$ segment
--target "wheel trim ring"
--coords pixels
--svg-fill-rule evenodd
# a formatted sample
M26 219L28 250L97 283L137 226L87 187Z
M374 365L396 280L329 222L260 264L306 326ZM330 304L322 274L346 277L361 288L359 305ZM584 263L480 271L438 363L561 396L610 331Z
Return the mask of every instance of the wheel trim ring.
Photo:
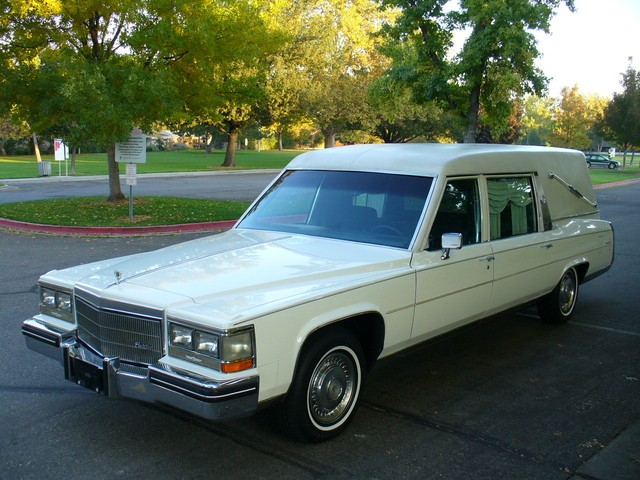
M307 394L307 410L309 418L316 428L327 431L336 429L348 419L355 405L359 394L361 374L357 356L350 348L342 346L332 349L319 361L310 377Z
M559 295L559 307L563 315L569 315L572 311L576 303L577 283L575 275L569 270L563 277L561 281Z

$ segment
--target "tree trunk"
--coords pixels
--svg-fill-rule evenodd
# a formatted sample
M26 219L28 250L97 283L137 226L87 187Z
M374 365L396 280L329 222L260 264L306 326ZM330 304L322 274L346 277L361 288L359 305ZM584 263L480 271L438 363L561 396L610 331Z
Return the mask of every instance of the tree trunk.
M207 138L208 140L205 147L204 153L207 154L213 152L213 135L207 133Z
M78 149L75 147L74 146L71 150L71 162L70 169L72 174L75 174L76 155Z
M4 144L4 140L0 139L0 156L7 156Z
M283 146L282 131L278 131L277 133L278 137L278 149L281 153L283 150Z
M237 148L238 136L238 131L232 131L228 133L228 143L223 164L220 166L225 167L235 167L235 157Z
M335 147L336 133L335 133L331 131L323 131L324 139L324 148L330 148Z
M466 116L466 126L463 143L475 143L477 134L479 114L480 104L480 98L481 86L478 84L472 88L470 95L470 103L468 112Z
M125 200L125 197L121 190L119 171L119 165L116 161L115 156L115 143L112 143L107 149L107 157L109 177L109 193L108 202L115 202Z
M32 134L34 146L34 150L36 157L37 163L39 163L42 161L39 147L36 133L35 132Z

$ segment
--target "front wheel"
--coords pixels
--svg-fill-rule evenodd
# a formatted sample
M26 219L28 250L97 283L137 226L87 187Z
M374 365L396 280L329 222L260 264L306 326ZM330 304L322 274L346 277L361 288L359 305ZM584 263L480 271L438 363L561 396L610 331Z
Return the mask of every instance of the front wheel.
M288 394L284 402L284 419L292 434L300 440L312 442L324 441L334 437L344 430L353 417L356 410L364 376L363 354L361 346L351 333L341 329L321 336L305 347L300 355L300 361Z
M614 163L612 162L608 164L608 168L610 169L614 169L618 166Z
M538 311L541 318L547 323L558 324L567 322L572 315L576 305L578 296L579 285L577 273L574 268L570 268L565 272L553 291L538 300Z

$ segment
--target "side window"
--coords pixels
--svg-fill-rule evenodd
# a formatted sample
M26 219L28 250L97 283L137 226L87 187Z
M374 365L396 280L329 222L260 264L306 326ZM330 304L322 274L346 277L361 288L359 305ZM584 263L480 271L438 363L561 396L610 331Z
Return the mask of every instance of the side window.
M462 179L460 180L451 180L447 184L432 227L429 236L428 250L436 250L441 249L441 238L443 233L462 233L464 245L479 243L481 239L481 219L477 180L473 179Z
M487 183L490 211L490 239L493 240L537 232L537 220L533 198L532 178L528 177L506 177L502 178L488 178Z

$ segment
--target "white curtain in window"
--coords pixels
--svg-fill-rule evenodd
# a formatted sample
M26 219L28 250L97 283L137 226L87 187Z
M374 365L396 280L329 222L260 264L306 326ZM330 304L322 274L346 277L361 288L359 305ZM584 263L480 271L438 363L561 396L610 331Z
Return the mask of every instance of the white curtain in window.
M488 180L487 184L490 204L491 239L501 238L501 214L505 208L510 207L512 224L512 235L522 234L527 232L527 206L532 203L532 199L528 179L522 178L515 178L513 179Z

